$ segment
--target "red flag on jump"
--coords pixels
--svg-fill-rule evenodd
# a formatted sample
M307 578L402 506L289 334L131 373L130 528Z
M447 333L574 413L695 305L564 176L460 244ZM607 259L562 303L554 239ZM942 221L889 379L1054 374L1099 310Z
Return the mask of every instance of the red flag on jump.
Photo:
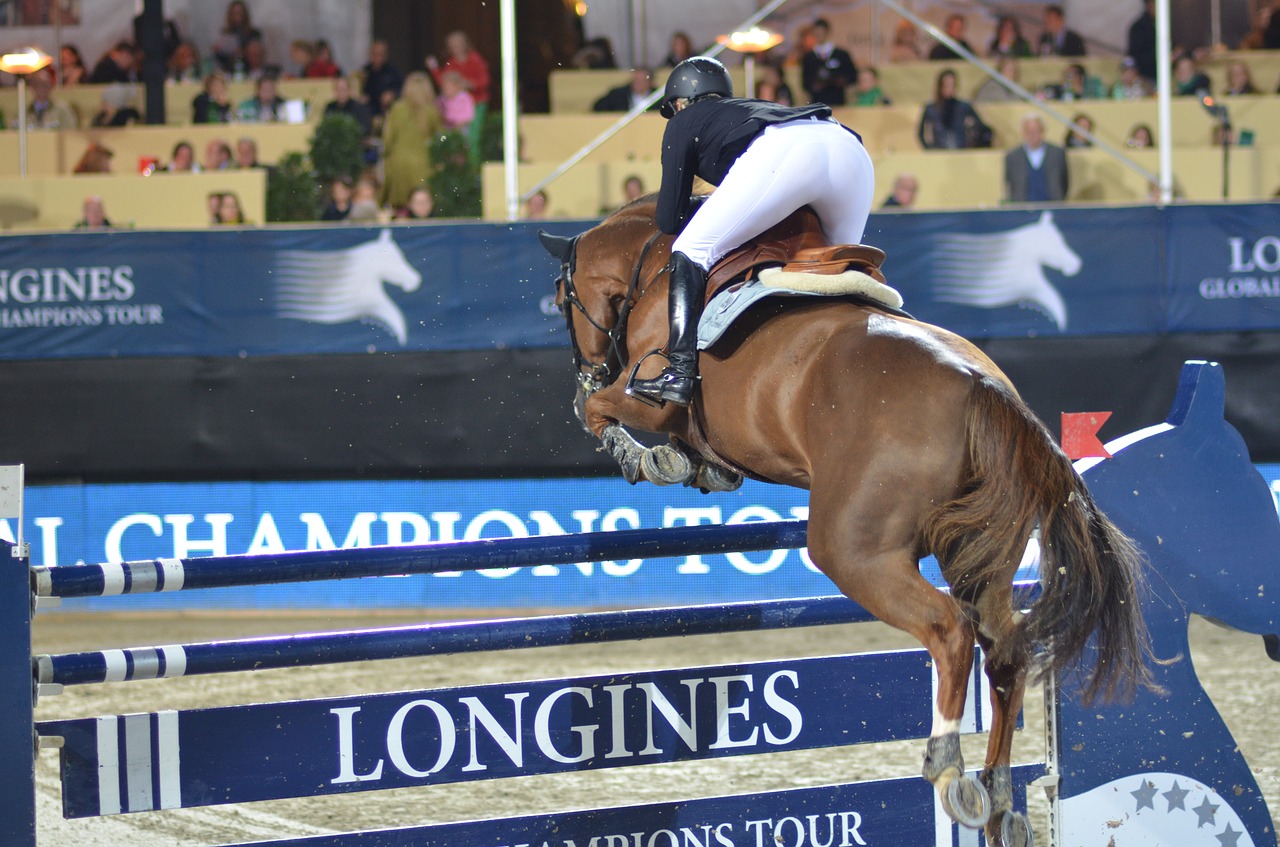
M1092 457L1109 458L1111 455L1100 441L1097 434L1102 425L1110 418L1112 412L1083 412L1079 413L1061 413L1061 447L1070 460Z

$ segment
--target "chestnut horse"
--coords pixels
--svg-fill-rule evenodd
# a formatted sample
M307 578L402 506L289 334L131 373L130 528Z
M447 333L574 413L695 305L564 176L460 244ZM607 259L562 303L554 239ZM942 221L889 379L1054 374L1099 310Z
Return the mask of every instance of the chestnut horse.
M577 370L576 415L619 461L628 479L732 488L726 464L765 480L810 490L808 548L812 560L842 592L882 621L914 635L931 654L939 683L923 775L937 788L946 813L966 827L985 827L990 843L1010 847L1031 842L1026 816L1014 811L1010 771L1011 743L1028 673L1070 672L1086 654L1094 660L1081 672L1089 697L1123 697L1151 679L1143 660L1149 649L1138 597L1142 559L1133 544L1100 512L1071 463L994 363L966 340L938 327L838 298L765 298L700 355L701 384L691 412L674 404L656 409L624 394L625 374L640 361L642 377L662 364L644 356L667 342L667 265L671 240L656 230L652 197L636 201L576 238L541 235L544 246L562 262L556 301L568 322ZM977 641L984 648L994 716L980 782L965 775L958 734ZM1012 579L1036 528L1040 538L1041 594L1024 616L1016 613ZM919 559L933 553L952 592L935 588L919 572ZM671 435L672 445L645 449L623 427Z

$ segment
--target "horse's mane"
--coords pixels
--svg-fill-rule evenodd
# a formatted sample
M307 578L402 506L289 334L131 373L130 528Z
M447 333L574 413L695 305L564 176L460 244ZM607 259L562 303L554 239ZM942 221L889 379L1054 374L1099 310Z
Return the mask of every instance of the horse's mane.
M658 195L656 191L641 196L623 206L608 216L607 221L639 215L647 216L650 220L656 217L656 210ZM698 198L707 195L694 194L693 197Z

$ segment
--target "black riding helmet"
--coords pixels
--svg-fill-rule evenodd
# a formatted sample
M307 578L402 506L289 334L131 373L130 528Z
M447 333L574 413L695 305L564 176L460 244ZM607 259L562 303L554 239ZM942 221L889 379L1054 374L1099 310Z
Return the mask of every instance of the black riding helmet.
M663 117L669 119L675 114L674 104L677 99L686 98L691 100L712 94L716 94L726 97L732 96L732 82L729 72L721 62L713 58L698 56L683 61L676 65L667 79L660 111Z

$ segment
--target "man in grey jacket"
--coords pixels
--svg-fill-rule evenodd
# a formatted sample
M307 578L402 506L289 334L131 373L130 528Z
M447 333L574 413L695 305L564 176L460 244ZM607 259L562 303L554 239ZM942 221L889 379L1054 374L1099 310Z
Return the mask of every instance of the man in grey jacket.
M1044 142L1044 123L1038 115L1030 114L1023 118L1021 125L1023 144L1006 153L1004 164L1005 198L1008 202L1059 202L1065 200L1068 192L1069 178L1065 151L1061 147Z

